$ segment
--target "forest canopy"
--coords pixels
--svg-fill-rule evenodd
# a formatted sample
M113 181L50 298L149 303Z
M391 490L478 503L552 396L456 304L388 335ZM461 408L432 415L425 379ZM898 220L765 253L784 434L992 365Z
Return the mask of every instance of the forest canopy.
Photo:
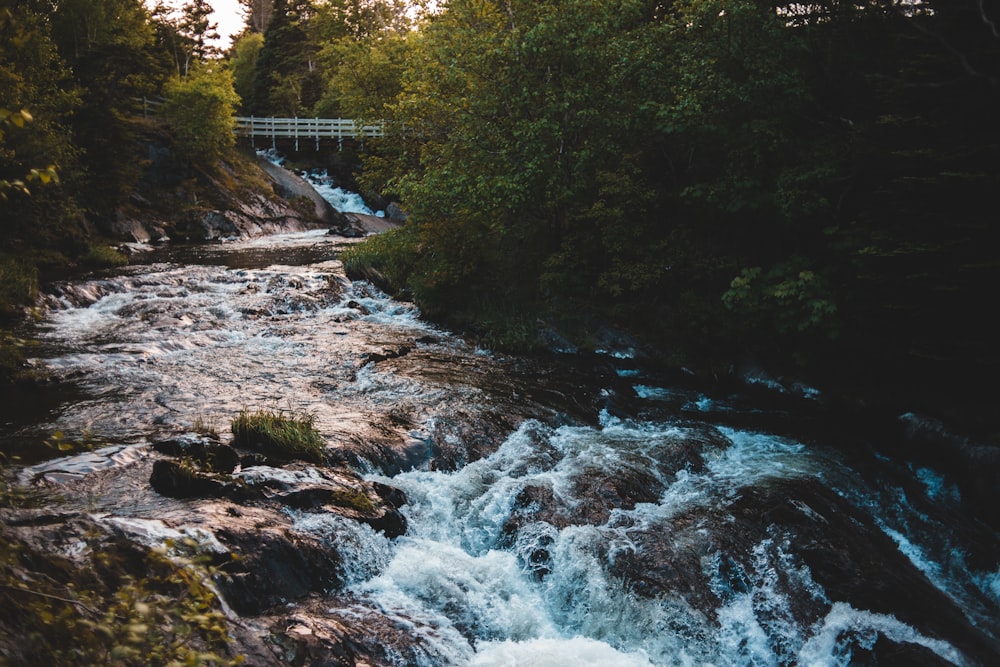
M398 83L377 113L396 131L365 164L369 185L399 196L411 214L411 223L365 260L395 270L427 313L483 327L503 341L540 313L573 319L594 310L671 352L681 361L726 364L743 357L834 371L876 360L882 368L983 368L997 357L991 341L997 332L984 308L997 282L996 225L989 198L998 185L999 8L995 2L891 1L798 3L696 0L649 2L452 0L405 39L405 54L396 56L394 41L370 43L398 72Z
M338 116L384 122L388 136L367 146L359 176L365 190L400 202L410 216L405 228L357 247L346 259L377 269L399 293L411 294L427 315L479 331L494 345L532 346L541 320L585 344L592 321L610 321L658 347L675 362L720 368L742 357L821 370L876 358L885 367L994 367L996 329L987 311L998 276L991 194L997 187L1000 8L995 0L822 0L810 3L704 0L602 2L598 0L451 0L431 4L391 0L246 0L246 28L226 54L213 47L216 30L204 0L191 0L177 14L133 0L7 0L0 16L0 109L33 122L5 123L0 152L1 182L44 187L3 186L4 257L15 257L24 245L71 254L85 251L93 220L110 214L133 190L138 171L117 149L139 133L142 98L173 96L177 135L191 160L210 162L231 149L225 115ZM220 112L217 121L197 128L180 97L195 92Z

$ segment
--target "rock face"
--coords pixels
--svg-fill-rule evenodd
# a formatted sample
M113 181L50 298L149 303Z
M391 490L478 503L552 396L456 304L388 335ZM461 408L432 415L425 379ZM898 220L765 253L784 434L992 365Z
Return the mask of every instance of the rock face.
M162 148L152 151L146 174L128 203L98 225L110 237L124 242L155 243L173 240L219 240L254 237L269 234L300 231L321 227L359 233L360 227L333 208L302 177L262 159L243 159L232 164L221 164L218 175L182 169L175 164L168 149Z

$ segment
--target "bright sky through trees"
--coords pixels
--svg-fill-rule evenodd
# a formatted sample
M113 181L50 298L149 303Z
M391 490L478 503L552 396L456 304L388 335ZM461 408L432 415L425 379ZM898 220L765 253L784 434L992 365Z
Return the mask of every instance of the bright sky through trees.
M215 11L211 17L211 21L218 24L218 32L220 39L216 44L219 48L226 49L230 46L232 36L242 32L244 25L243 8L239 0L208 0ZM181 7L189 0L165 0L167 5L174 7L179 14ZM155 0L146 0L147 7L155 4Z

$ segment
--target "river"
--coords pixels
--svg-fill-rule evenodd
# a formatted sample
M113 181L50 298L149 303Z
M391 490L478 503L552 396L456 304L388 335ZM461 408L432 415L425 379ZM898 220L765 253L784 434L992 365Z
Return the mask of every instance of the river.
M403 490L407 532L391 539L368 527L288 510L297 530L335 541L348 564L322 612L344 625L375 612L398 632L369 664L420 665L709 665L1000 664L1000 566L996 534L960 512L958 490L936 471L882 456L876 436L842 423L837 429L767 429L769 405L756 405L754 397L676 384L643 368L627 348L526 359L491 353L421 320L417 310L345 275L337 256L349 241L317 231L206 246L170 247L144 252L126 269L52 286L33 332L42 342L32 361L58 379L34 403L43 408L8 421L2 436L27 459L23 479L61 494L62 501L119 521L152 521L161 511L153 494L116 486L116 471L157 457L149 443L197 429L227 433L231 417L247 406L310 412L323 435L366 479ZM99 451L50 460L30 460L30 447L56 430L69 440L95 438L108 446Z

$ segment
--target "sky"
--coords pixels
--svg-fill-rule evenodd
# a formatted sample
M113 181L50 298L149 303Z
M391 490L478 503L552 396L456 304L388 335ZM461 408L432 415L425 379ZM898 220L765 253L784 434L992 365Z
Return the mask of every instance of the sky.
M207 0L215 11L210 20L218 24L218 32L221 38L216 44L219 48L226 49L231 45L230 37L241 32L244 24L243 11L240 0ZM189 0L166 0L166 4L178 9ZM155 4L155 0L146 0L147 7Z
M215 10L212 20L218 23L218 31L221 39L220 48L228 48L230 44L230 36L240 33L243 29L244 24L243 11L239 0L208 0Z

